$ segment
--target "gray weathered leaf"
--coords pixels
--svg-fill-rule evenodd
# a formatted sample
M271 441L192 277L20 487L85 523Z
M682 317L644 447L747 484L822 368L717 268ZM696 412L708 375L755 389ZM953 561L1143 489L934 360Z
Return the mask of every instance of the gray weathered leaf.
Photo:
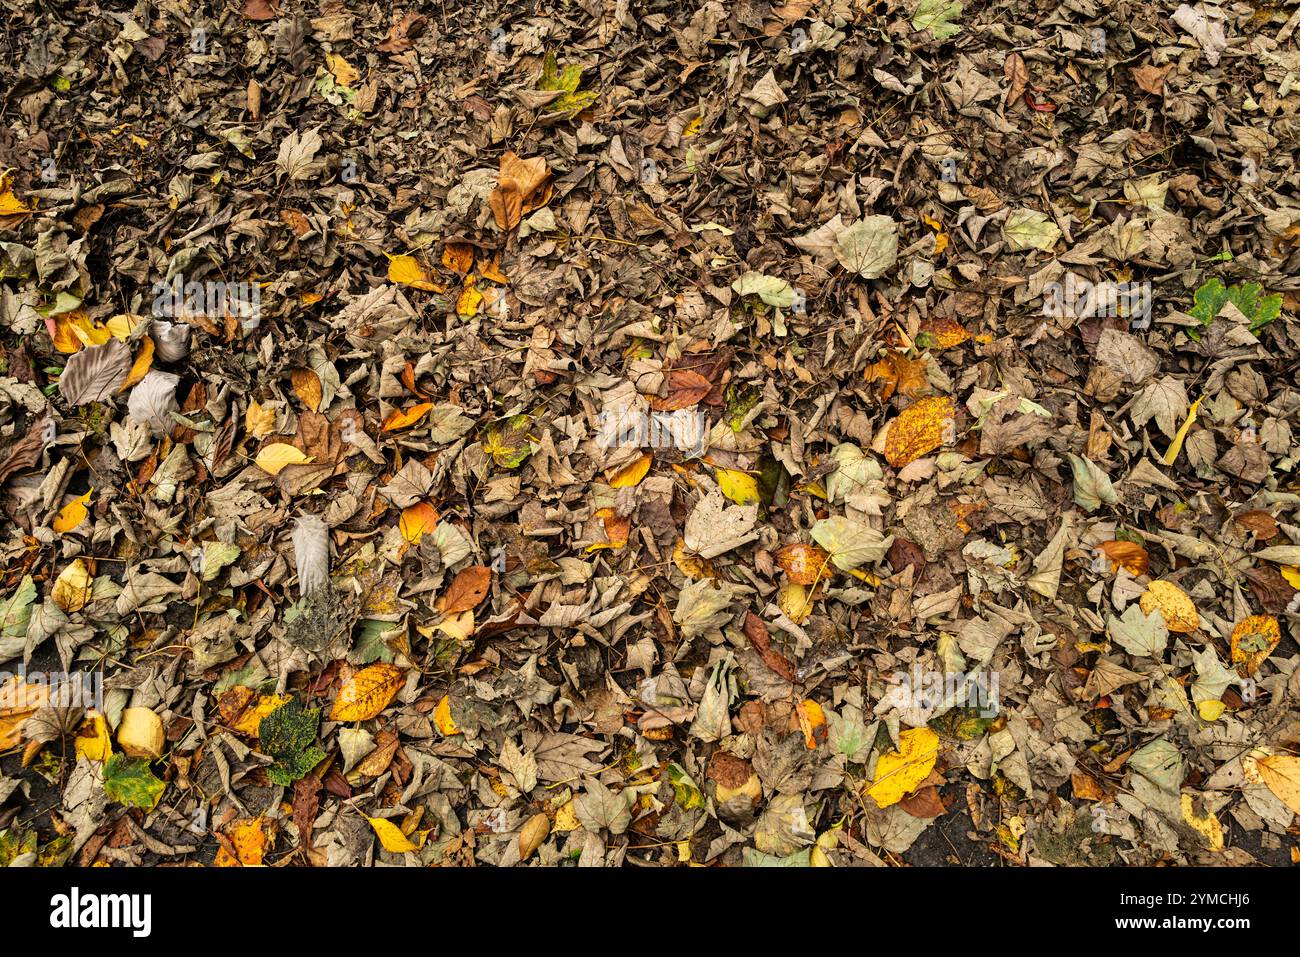
M102 344L89 346L71 357L59 378L59 389L62 396L72 405L77 406L107 399L121 386L130 370L132 363L131 350L120 340L113 338Z

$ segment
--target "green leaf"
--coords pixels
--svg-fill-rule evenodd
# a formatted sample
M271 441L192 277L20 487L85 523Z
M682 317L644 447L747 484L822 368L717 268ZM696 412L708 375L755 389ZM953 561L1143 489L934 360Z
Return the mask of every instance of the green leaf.
M790 283L777 277L751 271L744 274L732 283L731 287L739 296L756 295L765 303L774 307L787 309L795 302L795 292Z
M1250 331L1254 332L1276 319L1280 313L1282 302L1282 294L1262 295L1263 289L1259 283L1251 282L1225 287L1221 280L1216 277L1209 280L1196 289L1193 296L1193 305L1188 313L1203 326L1208 326L1229 301L1250 321Z
M18 587L0 603L0 637L25 637L32 612L32 605L37 595L33 580L30 575L23 577Z
M815 542L829 553L832 561L840 570L848 571L868 562L878 562L883 558L894 540L893 536L884 537L876 530L862 523L843 517L832 517L818 521L812 526L810 533Z
M582 66L572 63L560 71L554 52L547 51L544 59L542 76L537 88L544 91L563 91L563 95L557 98L546 107L547 112L580 112L595 103L599 96L597 91L577 92L582 76Z
M268 770L268 775L275 784L288 786L305 776L315 765L325 758L325 754L315 743L320 717L320 708L305 709L300 701L292 700L261 719L258 731L260 751L276 761Z
M963 3L946 0L920 0L911 20L913 28L918 31L930 29L937 40L946 40L961 31L961 25L951 22L962 13Z
M1074 478L1074 501L1088 512L1093 512L1103 503L1113 505L1118 501L1118 497L1109 478L1103 470L1089 459L1069 453L1068 455Z
M528 435L529 415L519 414L511 417L502 423L497 423L489 427L483 445L483 451L489 454L497 465L509 469L518 468L532 453L533 447Z
M167 784L152 773L149 758L129 758L119 753L113 753L104 765L104 789L109 799L126 805L143 808L150 811L156 807Z

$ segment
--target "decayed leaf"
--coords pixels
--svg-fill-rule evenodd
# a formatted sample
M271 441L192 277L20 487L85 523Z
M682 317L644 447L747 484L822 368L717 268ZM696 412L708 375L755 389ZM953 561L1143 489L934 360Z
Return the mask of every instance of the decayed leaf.
M1133 655L1160 659L1166 647L1169 633L1162 616L1156 611L1147 612L1137 605L1129 605L1122 617L1109 619L1108 632L1111 638Z
M1251 676L1276 648L1281 638L1279 624L1275 617L1266 615L1253 615L1245 618L1236 625L1231 636L1231 661L1241 675Z
M1052 248L1060 237L1060 230L1050 218L1037 210L1025 209L1017 209L1012 211L1002 225L1002 232L1010 248L1015 251L1022 251L1027 249L1048 250Z
M813 585L820 579L829 578L834 574L829 552L818 546L804 543L794 543L784 547L776 553L776 559L791 581L801 585Z
M330 720L350 722L365 721L375 717L387 707L405 682L405 671L390 664L378 663L361 669L342 687L329 715Z
M55 580L51 593L51 599L66 613L71 614L83 608L90 598L92 587L92 577L84 560L79 558L66 566Z
M945 443L945 433L952 433L955 428L955 404L950 396L922 398L911 404L890 423L885 443L885 456L890 465L900 469Z

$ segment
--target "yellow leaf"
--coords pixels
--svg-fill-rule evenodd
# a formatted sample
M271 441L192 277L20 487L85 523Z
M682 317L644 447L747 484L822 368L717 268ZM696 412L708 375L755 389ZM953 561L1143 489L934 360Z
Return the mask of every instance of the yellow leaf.
M826 737L826 721L823 710L819 704L811 699L807 699L796 706L796 712L799 726L804 736L806 748L810 750L815 749L819 738L824 742Z
M1300 757L1285 755L1270 755L1256 759L1255 765L1260 778L1273 794L1286 805L1294 814L1300 814Z
M929 776L937 760L939 744L938 734L928 728L918 728L899 732L899 750L881 755L877 763L873 781L867 791L881 809L895 804L917 787Z
M457 300L456 307L457 314L463 317L472 317L477 314L479 306L482 302L484 296L472 285L466 287L461 293Z
M793 582L786 582L780 588L778 594L778 605L787 616L797 624L802 623L810 614L812 607L812 600L806 586Z
M435 630L441 632L458 641L463 641L467 639L473 634L475 627L474 610L467 610L460 613L447 616L435 626Z
M570 800L556 811L555 821L552 827L552 832L564 833L574 831L581 825L576 813L574 802Z
M388 273L389 280L414 288L426 291L443 291L443 287L433 282L430 276L415 257L407 255L400 255L390 258Z
M1300 591L1300 567L1287 565L1283 565L1279 567L1280 572L1284 579L1296 589Z
M263 406L255 401L250 401L245 414L245 428L254 438L262 438L274 431L276 423L276 413L273 408Z
M312 370L305 368L296 368L291 371L291 384L294 392L297 396L310 411L319 413L323 395L322 385L318 375Z
M119 314L110 318L105 325L110 335L125 342L135 327L145 321L142 317L130 314Z
M385 850L394 853L412 852L418 850L423 843L423 836L418 845L411 842L398 826L387 820L366 816L369 822L379 838L381 844Z
M399 529L404 539L413 544L418 543L424 533L433 529L439 521L439 514L430 503L422 501L403 510L399 522Z
M233 731L257 739L262 720L276 710L292 700L292 695L263 694L259 696L257 704L250 708L246 708L230 726Z
M644 478L648 472L653 461L653 454L646 452L630 464L618 470L607 480L612 488L624 488L637 486Z
M87 505L94 490L93 486L88 492L64 506L52 522L52 529L60 534L70 532L82 523L88 516L88 510Z
M0 176L0 217L19 215L29 215L36 209L37 201L32 199L30 205L17 198L11 189L12 175L7 173Z
M1266 658L1270 655L1280 642L1280 631L1277 619L1267 615L1253 615L1246 618L1236 625L1231 636L1231 659L1238 672L1247 676L1253 675Z
M386 416L381 426L381 431L392 431L408 427L416 423L434 407L432 402L422 402L414 405L405 410L395 409Z
M715 477L723 494L729 499L739 505L746 506L759 503L761 499L757 479L752 475L746 472L735 470L718 468Z
M55 581L51 591L51 599L66 613L71 614L81 609L89 601L92 585L92 579L84 560L78 558L66 567L59 575Z
M350 88L354 86L360 76L359 72L340 55L332 53L326 55L327 66L339 86Z
M1199 626L1199 616L1191 599L1181 588L1170 582L1158 580L1150 583L1147 590L1139 599L1140 608L1144 614L1149 615L1158 608L1161 613L1168 631L1174 633L1188 633L1196 631Z
M934 450L948 440L955 440L955 405L953 399L947 396L922 398L911 404L890 423L883 452L890 466L901 468Z
M1166 466L1172 466L1180 453L1186 436L1196 417L1200 405L1204 398L1203 396L1192 404L1186 419L1177 432L1163 460Z
M272 443L263 447L256 457L255 464L264 471L273 476L277 475L287 466L291 464L307 464L314 460L295 447L284 443Z
M387 707L404 683L404 671L391 664L377 663L361 669L342 688L330 712L329 720L348 722L364 721L375 717Z
M1198 703L1198 710L1201 720L1208 722L1214 722L1223 714L1226 708L1225 704L1221 700L1215 699L1207 699Z
M150 371L155 350L152 338L146 336L141 339L141 347L125 380L118 390L119 393L129 389L140 381Z
M103 715L92 709L88 714L77 733L75 741L75 753L78 758L83 757L100 762L106 761L112 753L111 735L106 721Z
M440 732L445 736L450 736L462 733L451 717L449 696L444 695L436 707L433 720Z
M214 865L222 867L253 866L262 866L267 844L267 836L264 826L264 816L238 820L231 825L227 832L235 851L234 855L229 854L224 845L219 849Z
M1222 828L1215 816L1208 811L1203 817L1197 817L1194 810L1192 795L1182 794L1180 801L1182 815L1185 822L1204 837L1210 850L1217 853L1223 849L1224 843Z

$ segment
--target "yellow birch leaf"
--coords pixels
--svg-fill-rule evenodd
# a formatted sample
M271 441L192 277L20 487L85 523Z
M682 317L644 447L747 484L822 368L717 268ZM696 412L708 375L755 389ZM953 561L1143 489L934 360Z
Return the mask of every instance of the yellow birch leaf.
M449 696L444 695L435 708L433 720L440 732L446 737L462 733L451 716Z
M483 295L474 286L470 285L463 290L457 299L456 308L457 314L467 318L475 316L483 299Z
M135 327L144 321L142 317L130 314L119 314L112 317L104 325L112 336L125 342ZM149 343L153 341L148 338Z
M343 686L330 712L329 719L334 721L353 722L369 720L384 711L405 682L405 671L389 663L376 663L360 670Z
M104 762L112 754L111 735L104 716L92 709L87 715L77 733L75 740L75 753L78 758L83 757L99 762Z
M1201 720L1208 722L1213 722L1218 720L1226 709L1226 705L1220 700L1216 699L1207 699L1198 703L1198 710Z
M868 787L867 792L881 809L896 804L928 778L937 760L939 744L938 734L928 728L917 728L903 731L899 734L899 750L881 755L877 762L873 783Z
M313 457L306 456L303 452L293 446L283 443L271 443L261 449L255 459L255 464L264 471L273 476L277 475L287 466L291 464L306 464L313 461Z
M1287 565L1283 565L1278 568L1283 578L1297 590L1300 590L1300 567Z
M385 850L394 853L400 853L417 851L423 843L423 836L419 845L412 843L399 827L388 820L370 817L367 816L367 820L374 830Z
M1210 850L1217 853L1222 850L1224 846L1222 828L1215 816L1208 811L1203 817L1197 817L1194 810L1192 795L1182 794L1180 801L1182 815L1185 822L1204 837Z
M1165 466L1172 466L1180 454L1186 436L1196 418L1199 407L1204 398L1204 395L1192 404L1186 419L1177 432L1170 446L1163 459Z
M261 405L255 401L250 401L245 414L245 428L254 438L262 438L270 434L275 430L276 420L276 413L273 408Z
M612 488L624 488L637 486L644 478L648 472L653 461L653 454L646 452L630 464L618 470L607 480Z
M739 505L746 506L760 503L761 497L757 480L753 475L743 471L720 468L716 470L715 477L722 492L727 498Z
M443 292L443 287L434 282L415 257L407 255L389 257L388 280L425 291Z
M51 591L51 599L66 613L71 614L83 608L88 601L91 593L92 579L84 560L78 558L64 568L55 581Z
M1269 755L1256 759L1255 765L1260 778L1273 794L1286 805L1294 814L1300 814L1300 757L1285 755Z
M141 339L141 347L125 380L118 390L119 394L140 382L150 370L155 351L154 344L152 338L146 336Z
M93 486L88 492L69 503L63 507L52 522L52 529L60 534L70 532L82 523L88 516L87 504L94 490Z
M952 398L944 396L918 399L891 421L885 441L884 452L886 459L892 467L901 468L934 450L944 443L946 433L954 429L955 404Z

